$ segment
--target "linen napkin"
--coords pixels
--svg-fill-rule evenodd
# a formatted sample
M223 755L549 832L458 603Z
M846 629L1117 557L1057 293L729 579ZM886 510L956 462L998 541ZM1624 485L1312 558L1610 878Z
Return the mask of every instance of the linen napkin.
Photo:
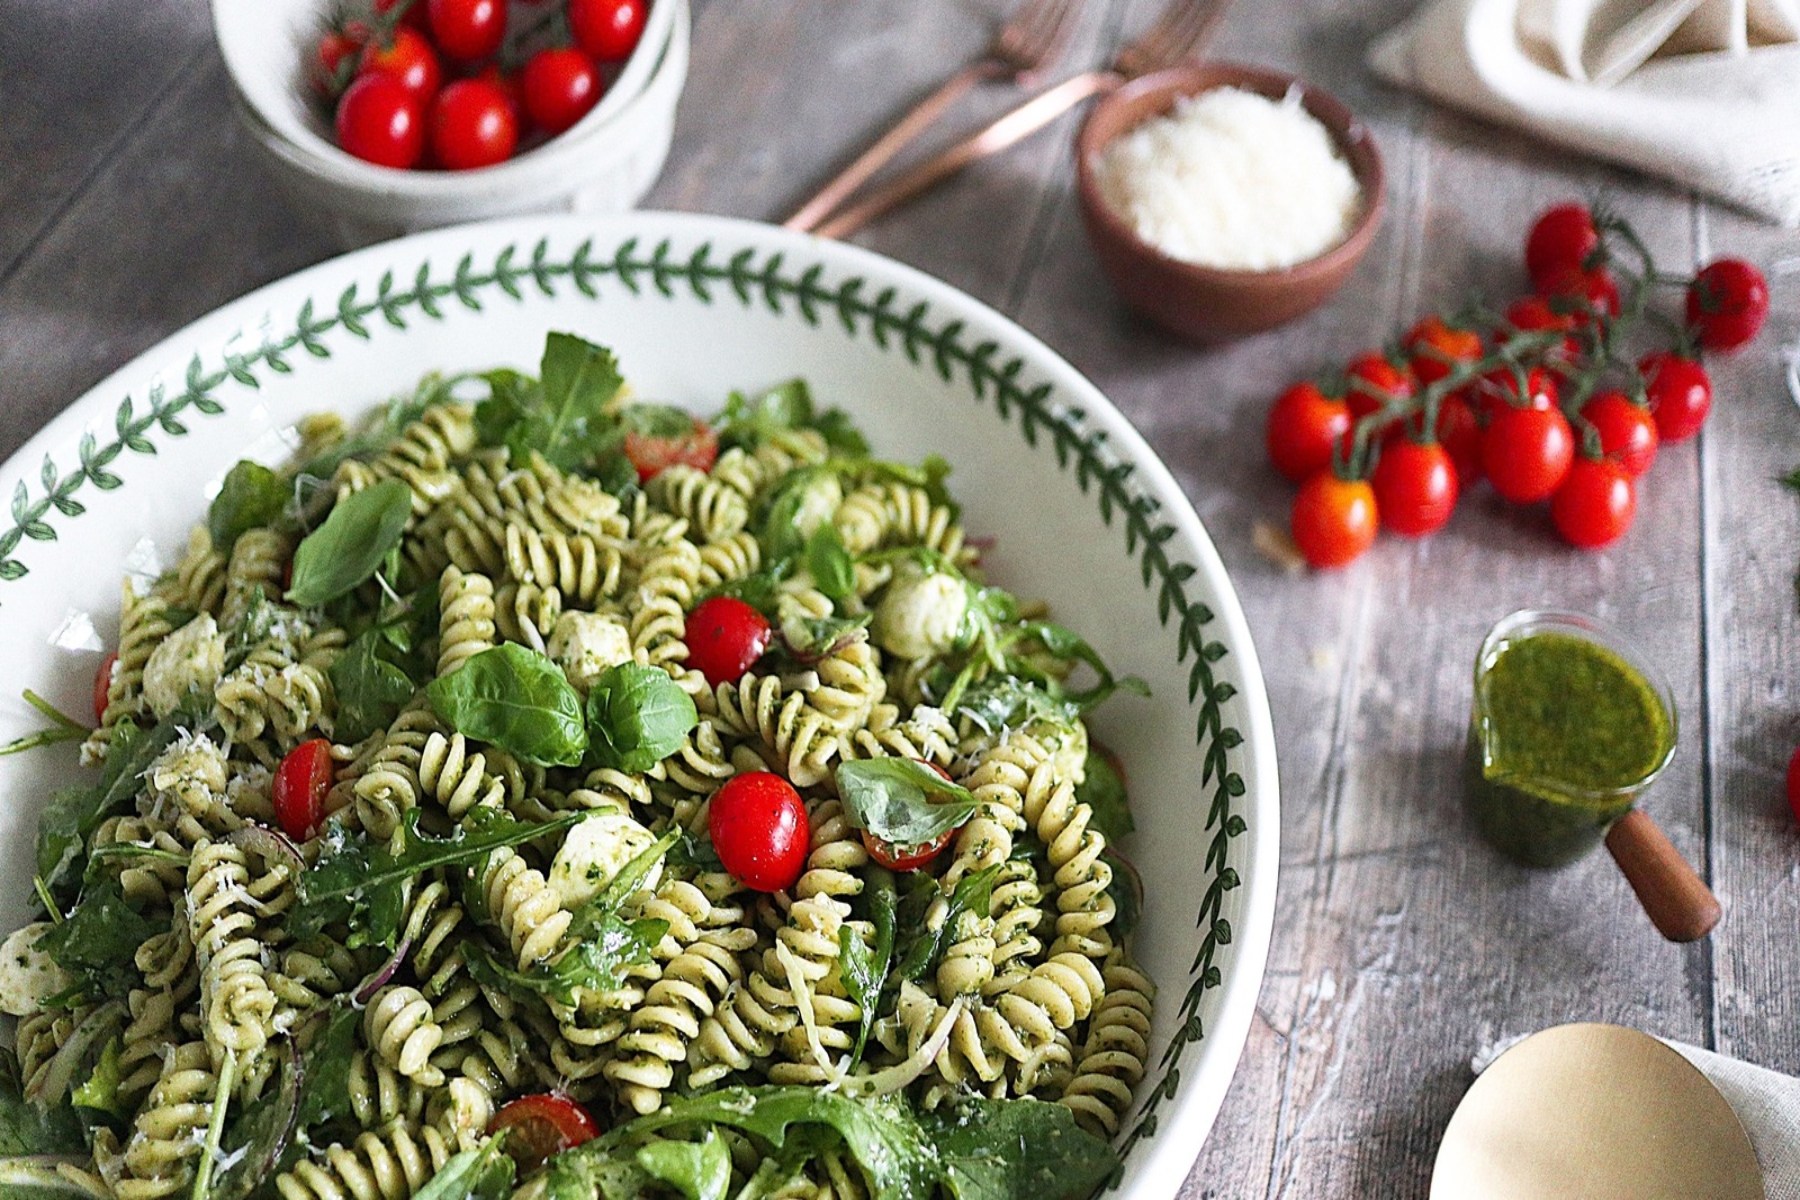
M1658 1039L1682 1055L1716 1087L1738 1117L1754 1149L1763 1178L1766 1200L1800 1200L1800 1079L1671 1039ZM1524 1035L1503 1039L1481 1050L1470 1064L1477 1076L1503 1052L1524 1039Z
M1367 63L1379 77L1487 119L1522 129L1569 148L1656 175L1789 227L1800 226L1800 0L1428 0L1412 17L1371 44Z

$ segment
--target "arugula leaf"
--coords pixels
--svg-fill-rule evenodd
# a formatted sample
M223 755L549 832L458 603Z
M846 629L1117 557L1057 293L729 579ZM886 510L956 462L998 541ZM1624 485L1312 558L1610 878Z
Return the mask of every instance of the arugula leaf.
M1088 804L1092 814L1091 825L1100 831L1109 843L1116 843L1136 828L1131 812L1124 779L1107 755L1090 750L1085 759L1083 782L1076 787L1075 795L1078 802Z
M585 705L588 757L595 765L641 774L681 748L683 741L699 720L693 700L663 670L626 663L607 668L591 686Z
M922 911L916 921L902 922L900 927L911 931L910 940L900 952L896 973L902 980L918 980L934 967L958 918L967 911L984 918L989 916L992 890L1001 869L1000 863L964 875L952 889L946 900L947 909L943 920L934 926L924 921ZM920 898L929 901L941 894L941 889L930 876L922 876L931 886L920 888Z
M861 1009L861 1018L849 1065L850 1070L861 1060L868 1036L875 1021L880 999L893 957L898 897L893 874L877 866L871 866L865 891L875 935L873 947L865 944L848 922L840 927L840 968L846 990Z
M870 481L896 482L924 490L932 502L949 510L953 520L960 516L960 506L949 493L945 482L952 469L947 460L934 453L926 456L919 466L886 461L867 461L856 464L860 474Z
M258 1098L239 1111L222 1137L219 1173L213 1181L209 1200L246 1200L270 1177L278 1173L279 1165L296 1133L304 1083L302 1068L291 1043L283 1039L277 1046L280 1055L278 1086L266 1087Z
M831 485L831 498L842 495L836 480L836 470L829 463L792 470L777 483L767 499L765 508L756 529L765 559L771 562L797 557L805 551L809 534L802 529L801 517L809 511L829 513L832 509L811 498L813 489Z
M855 594L854 558L849 552L840 534L830 521L820 523L807 540L805 550L807 568L819 590L836 602L841 602Z
M302 540L294 553L292 585L284 597L289 602L302 607L317 607L346 594L371 577L401 539L412 512L412 491L404 480L388 479L349 496L335 504L325 522Z
M481 1146L462 1151L451 1157L420 1190L413 1193L412 1200L501 1200L508 1195L515 1175L514 1163L504 1152L505 1137L491 1137Z
M782 559L768 564L762 571L731 580L727 580L707 591L701 599L707 599L717 596L727 596L744 601L767 618L778 619L778 609L781 596L779 585L793 574L794 559Z
M54 793L39 822L36 846L36 869L50 893L65 902L72 894L74 882L82 877L85 839L105 820L126 810L142 789L142 776L185 727L193 726L192 716L177 711L148 731L129 723L117 725L98 782L91 787L63 789Z
M440 838L418 830L420 809L405 812L397 842L372 840L362 833L348 833L339 822L328 823L317 863L296 880L297 901L286 917L285 928L296 939L312 936L335 922L351 923L351 948L367 945L394 947L404 909L404 885L407 880L435 867L474 864L496 849L513 846L570 828L588 816L586 811L561 813L543 822L521 822L500 808L472 808L448 835Z
M343 461L353 458L366 458L386 448L405 427L419 418L430 405L449 399L454 386L463 376L446 378L431 374L424 377L414 392L390 397L380 420L364 430L349 435L303 464L296 473L296 478L318 480L328 479Z
M639 1148L635 1156L637 1164L653 1178L670 1186L688 1200L724 1200L730 1185L732 1164L727 1146L714 1129L709 1129L699 1143L661 1139Z
M45 1106L25 1099L22 1093L17 1060L11 1048L0 1051L0 1156L45 1155L87 1152L80 1120L70 1105Z
M215 550L228 556L240 535L254 528L270 525L282 517L292 490L278 473L267 467L249 460L239 460L227 474L218 493L210 504L207 518L208 528Z
M569 333L548 333L536 383L514 372L495 372L485 376L493 394L477 406L477 433L486 444L508 446L515 464L522 464L534 449L559 469L575 470L592 461L617 439L617 428L605 408L617 395L624 381L612 352Z
M930 765L910 759L889 757L841 762L834 775L850 823L899 848L919 847L964 824L979 806L969 790L942 777Z
M302 1134L323 1124L347 1117L352 1111L350 1076L354 1055L358 1047L362 1014L349 995L339 995L323 1015L323 1023L300 1064L303 1086L295 1126Z
M435 678L426 690L435 713L466 737L496 745L521 760L538 766L579 766L589 743L580 698L559 665L543 654L516 643L505 643L474 655L453 673Z
M679 839L671 846L667 858L671 865L704 873L724 870L723 864L709 836L698 835L679 826Z
M123 1122L132 1115L133 1108L121 1102L118 1091L123 1079L120 1065L121 1039L115 1036L106 1043L91 1075L72 1092L71 1101L73 1106L102 1113L116 1120Z
M482 373L479 377L488 385L489 395L477 403L475 410L475 427L478 441L485 447L500 447L508 445L509 435L515 426L526 420L526 413L540 402L537 379L506 367Z
M1115 677L1098 653L1086 640L1062 626L1047 622L1023 622L1008 633L1012 638L1035 640L1052 656L1072 663L1087 663L1100 678L1092 688L1078 690L1067 689L1059 681L1046 680L1052 691L1076 706L1082 714L1090 711L1116 691L1124 690L1146 697L1150 694L1148 685L1137 676ZM1019 666L1015 661L1009 659L1009 665Z
M134 960L137 949L164 926L145 918L126 898L117 880L104 876L84 890L70 915L42 936L37 943L63 969L79 981L61 1000L90 1002L126 996L140 978Z
M990 1100L969 1098L955 1108L919 1114L918 1121L942 1162L943 1182L955 1200L1059 1200L1092 1195L1119 1166L1119 1158L1108 1143L1077 1126L1072 1111L1060 1104L1024 1099Z
M1037 684L1008 675L992 675L969 686L951 711L952 715L966 715L986 733L995 734L1029 725L1039 719L1062 725L1072 725L1082 714L1077 705L1055 696Z
M341 742L354 743L390 726L414 693L413 682L404 671L378 654L378 647L386 639L380 628L373 628L359 635L333 663L328 673L337 703L335 735Z
M842 410L835 408L817 413L807 383L797 378L779 384L753 398L738 392L731 393L724 409L713 421L722 445L752 449L791 430L812 429L821 434L835 454L862 458L870 452L867 441Z

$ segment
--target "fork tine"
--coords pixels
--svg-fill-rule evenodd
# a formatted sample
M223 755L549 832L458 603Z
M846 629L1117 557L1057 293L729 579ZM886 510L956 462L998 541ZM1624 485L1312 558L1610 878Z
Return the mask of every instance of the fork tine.
M1073 31L1081 0L1027 0L996 36L994 51L1017 71L1028 71L1055 56Z

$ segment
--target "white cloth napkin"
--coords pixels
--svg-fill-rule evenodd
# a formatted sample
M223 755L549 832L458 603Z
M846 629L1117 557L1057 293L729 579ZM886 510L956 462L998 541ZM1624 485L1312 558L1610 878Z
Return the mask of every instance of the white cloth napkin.
M1677 1041L1659 1039L1682 1055L1714 1084L1738 1117L1753 1146L1763 1178L1766 1200L1800 1200L1800 1079ZM1503 1039L1483 1049L1470 1064L1477 1076L1503 1052L1524 1039L1524 1035Z
M1767 220L1800 227L1800 12L1800 0L1427 0L1411 18L1376 41L1367 53L1370 67L1381 78L1485 118L1520 128L1581 152L1636 168L1731 203Z

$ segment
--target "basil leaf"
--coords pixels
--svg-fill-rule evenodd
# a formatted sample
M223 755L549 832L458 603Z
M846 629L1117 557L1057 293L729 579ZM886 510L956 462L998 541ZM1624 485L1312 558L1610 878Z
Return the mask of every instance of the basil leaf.
M897 892L892 872L871 865L865 892L875 933L874 946L866 945L847 922L840 929L840 968L846 990L861 1009L861 1018L848 1069L853 1069L860 1060L875 1019L894 951L897 904Z
M1135 676L1116 678L1097 652L1086 640L1062 626L1047 622L1023 622L1009 632L1013 638L1035 640L1052 656L1073 663L1085 663L1095 671L1100 680L1092 687L1080 690L1068 689L1055 679L1045 681L1053 692L1072 704L1082 713L1090 711L1116 691L1125 690L1147 697L1150 693L1147 683Z
M726 1145L714 1129L708 1129L701 1142L658 1141L639 1148L635 1157L638 1165L652 1177L670 1186L688 1200L724 1200L731 1181L731 1158Z
M945 779L926 764L905 758L878 758L840 763L834 775L850 823L901 849L928 844L947 831L961 826L977 809L978 803L967 789Z
M807 567L820 591L835 601L843 601L855 594L854 561L835 526L829 522L822 522L807 540L805 551Z
M585 705L588 756L595 765L641 774L681 748L687 735L698 725L698 715L693 701L664 670L626 663L607 668L591 686Z
M1091 825L1102 833L1108 843L1116 843L1136 828L1131 812L1124 779L1107 755L1090 750L1085 759L1083 782L1076 787L1075 795L1078 802L1088 804L1091 811Z
M279 474L267 467L249 460L239 460L226 475L219 492L210 504L207 518L208 528L215 550L228 556L239 536L250 529L269 525L281 518L292 491Z
M85 888L69 916L42 936L36 945L78 981L69 995L90 1003L105 999L125 997L140 978L134 962L137 949L167 924L148 920L126 899L117 880L103 876L96 884Z
M900 955L897 973L901 979L918 980L935 966L947 938L959 917L967 911L984 918L989 915L993 885L997 880L1002 863L965 874L957 883L946 900L947 908L943 921L932 924L925 922L921 911L920 919L901 926L912 931L912 936ZM929 889L921 889L927 901L942 893L934 882Z
M994 1101L970 1098L953 1109L919 1113L918 1120L928 1141L936 1147L946 1187L955 1200L1061 1200L1092 1195L1120 1165L1118 1157L1107 1142L1077 1126L1072 1111L1060 1104L1024 1099Z
M324 523L301 541L294 555L292 585L284 598L300 607L317 607L343 596L372 576L390 551L399 544L411 515L412 491L403 480L389 479L346 497L334 506Z
M493 744L523 761L540 766L579 766L588 743L580 696L569 683L561 668L547 656L515 643L505 643L474 655L452 674L434 679L426 692L436 714L466 737Z
M853 618L828 617L814 618L791 609L783 615L779 628L781 646L800 666L812 666L867 636L864 632L870 624L871 614L865 613Z
M485 447L499 447L507 445L511 431L525 420L527 412L539 402L538 385L535 379L516 371L502 368L483 373L479 377L489 386L489 395L477 403L475 410L475 428L478 441Z
M357 637L331 666L328 673L337 703L335 736L340 742L354 743L390 726L414 694L413 683L404 671L379 656L377 649L384 636L379 629L370 629Z

